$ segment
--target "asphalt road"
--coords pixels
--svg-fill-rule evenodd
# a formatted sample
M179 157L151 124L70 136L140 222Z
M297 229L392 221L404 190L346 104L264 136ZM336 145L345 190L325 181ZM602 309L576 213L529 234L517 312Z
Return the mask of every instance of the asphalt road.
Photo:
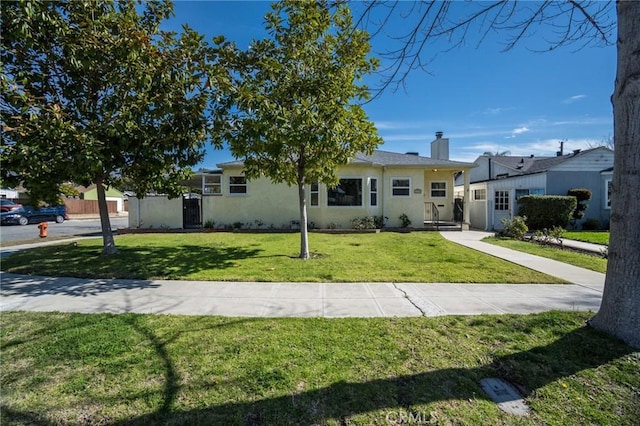
M48 233L49 238L58 238L68 236L81 235L101 232L100 219L71 219L60 224L53 222L49 222ZM24 241L32 241L39 238L39 230L36 224L30 224L25 226L15 225L6 225L0 227L0 245L7 243L14 243ZM119 217L117 218L111 218L111 226L114 231L120 228L124 228L128 226L128 217Z

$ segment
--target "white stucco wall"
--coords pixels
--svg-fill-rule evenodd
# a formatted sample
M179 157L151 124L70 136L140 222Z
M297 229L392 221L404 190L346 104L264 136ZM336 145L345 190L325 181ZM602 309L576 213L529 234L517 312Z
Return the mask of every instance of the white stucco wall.
M165 196L148 196L139 200L137 197L129 197L129 228L182 228L183 224L182 205L182 198L169 199Z

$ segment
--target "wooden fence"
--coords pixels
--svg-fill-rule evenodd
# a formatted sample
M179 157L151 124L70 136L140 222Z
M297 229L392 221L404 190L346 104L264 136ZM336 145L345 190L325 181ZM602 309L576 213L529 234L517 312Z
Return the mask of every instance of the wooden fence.
M80 199L66 198L64 200L67 210L67 214L99 214L98 200L84 200ZM110 214L114 214L118 213L117 208L117 201L107 201L108 211Z

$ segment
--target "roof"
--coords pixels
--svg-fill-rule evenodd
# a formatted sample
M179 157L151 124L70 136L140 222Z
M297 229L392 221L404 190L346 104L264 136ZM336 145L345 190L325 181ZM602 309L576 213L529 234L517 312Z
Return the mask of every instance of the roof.
M524 175L544 172L556 166L574 158L585 155L590 152L601 149L610 150L605 147L597 147L591 149L575 152L565 155L553 157L533 157L511 156L492 156L490 157L493 162L499 164L517 171L520 175Z
M417 155L410 153L404 154L378 150L375 150L371 156L364 153L357 153L354 158L349 164L362 164L382 166L416 166L429 167L452 168L471 168L476 166L472 163L444 160L439 160ZM235 161L217 164L219 168L232 167L240 167L244 164L242 160Z

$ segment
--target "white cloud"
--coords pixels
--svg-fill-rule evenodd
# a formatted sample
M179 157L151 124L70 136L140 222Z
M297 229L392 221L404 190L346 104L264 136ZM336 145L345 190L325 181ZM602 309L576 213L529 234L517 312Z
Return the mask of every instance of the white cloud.
M579 95L575 95L563 100L562 103L565 104L570 104L585 98L587 97L587 95L581 94Z

